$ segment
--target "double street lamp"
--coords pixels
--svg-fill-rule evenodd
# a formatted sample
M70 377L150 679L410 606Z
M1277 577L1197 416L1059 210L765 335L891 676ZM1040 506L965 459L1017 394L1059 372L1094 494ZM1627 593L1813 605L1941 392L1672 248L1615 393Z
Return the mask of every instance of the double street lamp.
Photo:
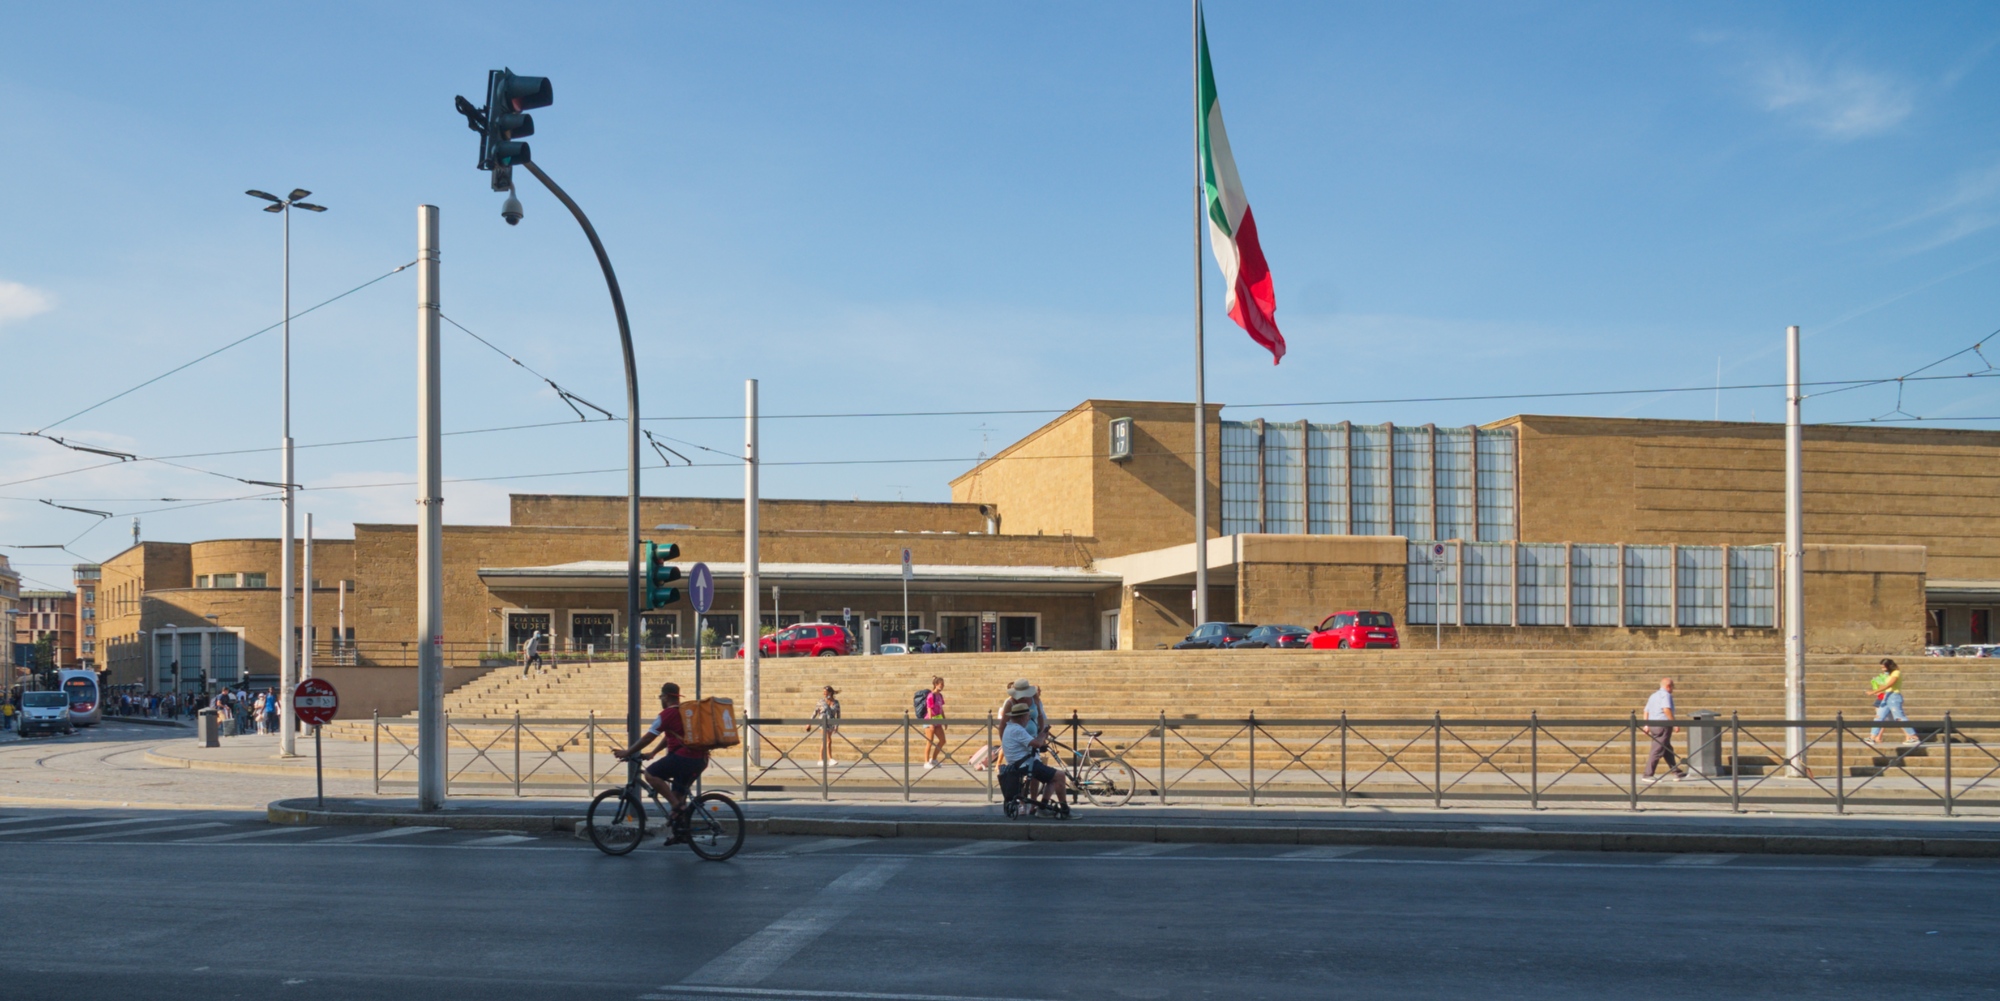
M295 487L293 441L290 431L290 318L290 210L297 208L317 213L326 211L325 207L303 201L312 192L295 188L284 198L254 189L246 191L247 195L267 201L264 211L283 215L284 221L284 265L282 375L281 386L281 488L282 518L280 645L281 657L280 687L283 703L280 719L281 755L288 756L295 754L294 731L291 709L292 689L296 681L294 565L295 530L294 507Z

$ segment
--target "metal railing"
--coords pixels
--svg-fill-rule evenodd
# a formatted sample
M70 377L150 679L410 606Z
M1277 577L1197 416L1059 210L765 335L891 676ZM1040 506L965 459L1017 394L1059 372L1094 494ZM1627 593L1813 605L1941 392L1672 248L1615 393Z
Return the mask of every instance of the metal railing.
M1769 807L1941 809L1948 816L1964 808L2000 809L2000 750L1990 741L2000 722L1942 719L1886 723L1896 737L1906 725L1922 735L1919 744L1870 744L1859 735L1882 725L1870 720L1802 720L1723 718L1671 721L1678 730L1664 738L1687 777L1667 782L1670 770L1644 775L1658 739L1646 719L1627 718L1375 718L1173 717L1057 719L1052 734L1064 747L1054 764L1072 764L1073 748L1089 746L1092 760L1124 764L1135 788L1134 803L1241 802L1245 804L1483 806L1744 809ZM842 719L831 727L807 718L744 719L742 745L714 752L703 781L751 799L759 795L914 799L915 795L997 798L996 768L976 758L996 758L1001 724L992 717L930 721L907 717ZM624 720L593 715L576 719L446 718L450 787L464 793L584 793L623 781L623 766L609 751L625 743ZM377 719L373 723L375 791L415 783L414 721ZM942 750L925 768L930 732L942 725ZM1787 758L1785 733L1802 730L1802 751Z

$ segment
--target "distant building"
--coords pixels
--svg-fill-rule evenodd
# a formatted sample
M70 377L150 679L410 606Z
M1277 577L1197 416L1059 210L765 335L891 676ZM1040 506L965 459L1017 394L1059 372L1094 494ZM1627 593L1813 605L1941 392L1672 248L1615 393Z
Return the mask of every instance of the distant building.
M73 659L77 666L94 669L99 666L96 651L98 620L97 594L102 572L98 564L78 564L72 569L76 595L77 627Z
M76 666L76 601L74 592L59 590L30 590L20 592L20 606L15 617L15 643L38 644L47 638L52 644L54 662L51 667L68 668Z

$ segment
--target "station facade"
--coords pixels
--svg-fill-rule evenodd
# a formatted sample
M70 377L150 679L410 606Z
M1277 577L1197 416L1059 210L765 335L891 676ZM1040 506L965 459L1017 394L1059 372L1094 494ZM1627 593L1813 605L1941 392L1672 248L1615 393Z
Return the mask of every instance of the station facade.
M1211 613L1241 621L1315 624L1336 610L1380 610L1444 645L1611 649L1778 650L1783 509L1783 428L1766 424L1517 416L1475 427L1270 421L1206 421L1208 467L1195 474L1193 406L1163 402L1087 400L951 481L951 503L761 500L761 629L803 620L877 619L891 637L910 627L936 630L952 650L1158 648L1191 630L1196 482L1207 492ZM1991 609L2000 603L2000 434L1960 430L1808 427L1805 448L1807 645L1822 651L1909 654L1930 643L1991 642ZM508 525L445 527L445 627L451 662L469 667L542 631L563 654L615 653L624 634L624 497L514 495ZM276 674L278 543L255 539L137 545L101 566L106 664L116 681L153 680L176 660L249 678ZM357 525L353 540L320 541L314 557L315 656L324 664L413 664L416 527L411 525ZM637 628L655 650L742 635L743 502L730 498L645 498L641 522L717 573L716 605L701 624L685 606L646 613ZM915 568L906 598L900 563L907 548Z

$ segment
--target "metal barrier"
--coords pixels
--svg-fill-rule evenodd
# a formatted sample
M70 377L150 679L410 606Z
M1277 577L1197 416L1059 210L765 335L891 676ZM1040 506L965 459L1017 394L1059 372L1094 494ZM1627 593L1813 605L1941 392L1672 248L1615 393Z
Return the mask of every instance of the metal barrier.
M1405 803L1422 805L1692 807L1734 810L1765 806L1878 807L2000 808L2000 750L1974 735L2000 730L1993 721L1883 721L1895 732L1908 725L1922 736L1919 744L1873 744L1858 735L1881 724L1871 720L1680 719L1664 739L1687 776L1667 783L1670 771L1642 774L1661 738L1637 714L1621 719L1475 719L1338 717L1321 719L1168 717L1058 719L1051 725L1060 764L1074 764L1080 747L1087 761L1122 764L1133 778L1135 801L1340 805ZM813 718L743 719L743 744L713 754L703 781L751 799L760 794L887 797L942 796L996 798L996 768L973 763L982 747L996 759L1001 725L995 718L924 720L901 718L846 718L829 725ZM624 781L624 767L609 751L625 743L624 720L593 715L579 719L446 719L450 789L471 793L588 792ZM413 785L416 755L413 720L374 720L374 789ZM1787 730L1803 731L1799 755L1785 755ZM934 730L939 752L925 765Z

